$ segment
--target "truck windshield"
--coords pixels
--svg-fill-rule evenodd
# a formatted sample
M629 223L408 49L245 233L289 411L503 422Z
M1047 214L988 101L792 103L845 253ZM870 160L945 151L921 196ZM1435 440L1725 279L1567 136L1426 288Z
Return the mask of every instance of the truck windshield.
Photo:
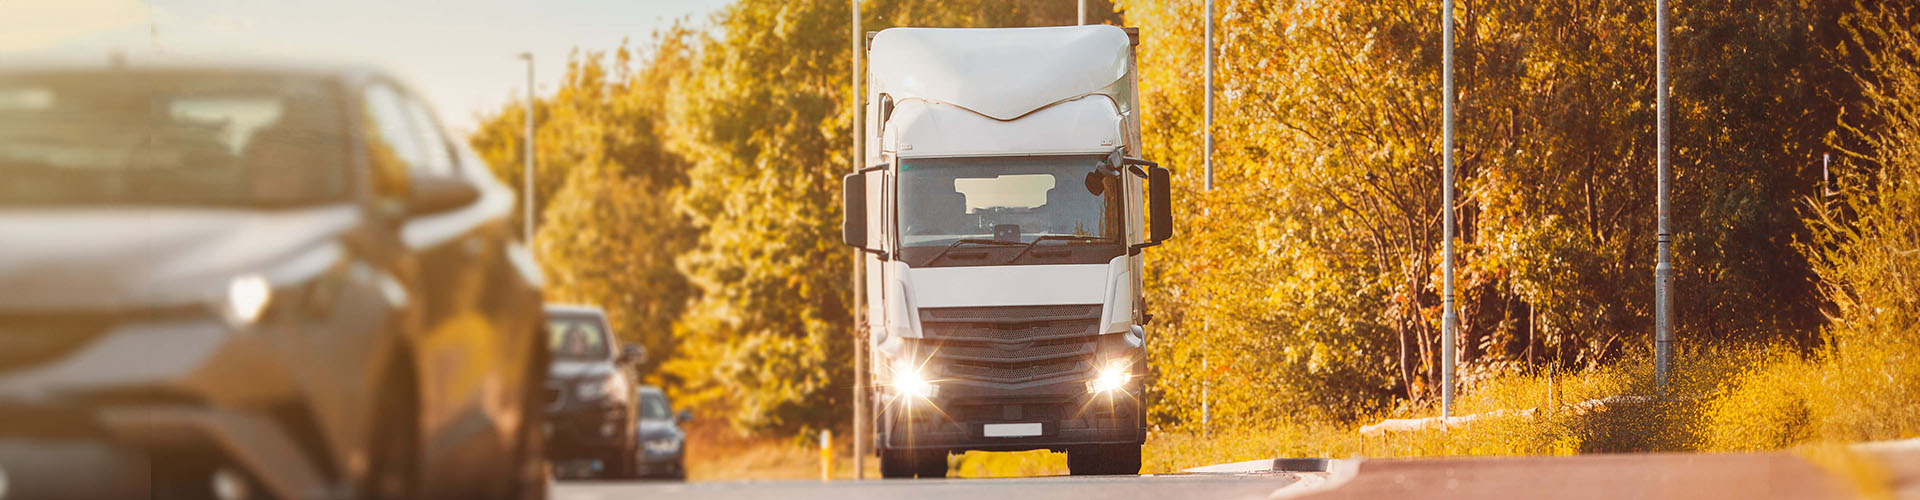
M1048 235L1064 244L1087 241L1118 244L1124 236L1124 199L1118 176L1095 174L1099 156L1026 156L1016 157L903 159L898 173L900 244L903 249L952 246L961 240L995 240L1008 243L1032 243Z
M333 85L313 76L207 71L99 71L0 72L0 179L0 205L80 205L103 204L176 205L292 205L336 201L348 194L343 106Z

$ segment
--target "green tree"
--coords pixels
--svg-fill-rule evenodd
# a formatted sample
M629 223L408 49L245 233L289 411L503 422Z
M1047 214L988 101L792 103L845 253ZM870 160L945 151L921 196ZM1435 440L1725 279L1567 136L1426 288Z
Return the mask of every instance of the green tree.
M534 104L540 113L536 133L540 146L536 163L537 233L532 247L549 281L548 296L551 301L589 304L604 308L617 332L628 342L640 342L651 351L645 372L672 356L677 345L672 328L695 292L677 267L677 258L691 247L696 236L688 219L676 209L671 193L685 184L688 162L666 149L660 134L672 81L687 70L692 54L689 30L678 27L657 35L646 59L636 67L634 50L623 45L610 55L597 52L576 53L570 61L565 79L553 95ZM471 141L502 178L518 180L522 171L524 102L484 118Z

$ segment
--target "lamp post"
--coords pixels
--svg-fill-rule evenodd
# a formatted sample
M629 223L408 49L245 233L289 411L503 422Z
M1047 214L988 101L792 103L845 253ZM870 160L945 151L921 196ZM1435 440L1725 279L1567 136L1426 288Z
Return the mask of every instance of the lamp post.
M872 435L869 399L870 389L870 377L867 359L868 331L865 270L867 255L858 249L854 252L853 279L854 362L852 459L854 480L864 480L866 454L870 448ZM863 87L863 66L865 34L862 27L861 0L851 0L851 97L850 102L852 122L851 126L853 141L851 155L853 171L857 172L865 167Z
M1453 258L1453 242L1455 229L1454 210L1454 182L1453 129L1455 97L1453 75L1453 11L1452 0L1442 0L1443 34L1443 142L1442 146L1443 168L1443 190L1441 203L1443 211L1443 251L1442 378L1442 418L1450 417L1454 394L1455 362L1455 349L1458 319L1455 310L1455 300Z
M1671 280L1674 272L1670 262L1672 235L1669 224L1670 191L1669 80L1667 52L1668 25L1666 0L1656 0L1656 61L1657 153L1657 260L1655 272L1655 305L1656 379L1661 395L1666 394L1669 365L1671 356L1672 330L1671 318L1672 302Z

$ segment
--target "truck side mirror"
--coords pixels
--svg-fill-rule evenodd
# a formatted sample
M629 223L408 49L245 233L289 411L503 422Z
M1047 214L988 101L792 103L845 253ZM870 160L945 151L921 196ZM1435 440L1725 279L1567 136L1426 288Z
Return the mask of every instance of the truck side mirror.
M886 170L887 165L879 165L863 169L843 177L843 212L842 231L843 243L869 253L877 254L882 261L888 258L888 254L881 250L869 247L869 215L867 211L869 190L868 178L872 173Z
M688 409L683 409L678 412L677 417L677 421L680 423L686 423L692 421L692 413Z
M1163 167L1153 166L1148 169L1148 180L1150 213L1149 230L1149 243L1156 245L1170 239L1173 233L1173 219L1170 190L1170 170Z
M842 235L844 244L864 250L867 244L867 225L866 176L864 172L857 172L843 176L843 212Z

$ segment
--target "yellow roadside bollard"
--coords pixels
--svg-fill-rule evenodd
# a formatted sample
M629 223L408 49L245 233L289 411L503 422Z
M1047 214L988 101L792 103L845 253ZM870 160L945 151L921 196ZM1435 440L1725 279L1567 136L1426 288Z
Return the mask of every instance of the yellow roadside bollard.
M831 434L830 430L821 430L819 439L820 447L821 469L821 481L829 481L831 477L831 459L832 455L831 440Z

